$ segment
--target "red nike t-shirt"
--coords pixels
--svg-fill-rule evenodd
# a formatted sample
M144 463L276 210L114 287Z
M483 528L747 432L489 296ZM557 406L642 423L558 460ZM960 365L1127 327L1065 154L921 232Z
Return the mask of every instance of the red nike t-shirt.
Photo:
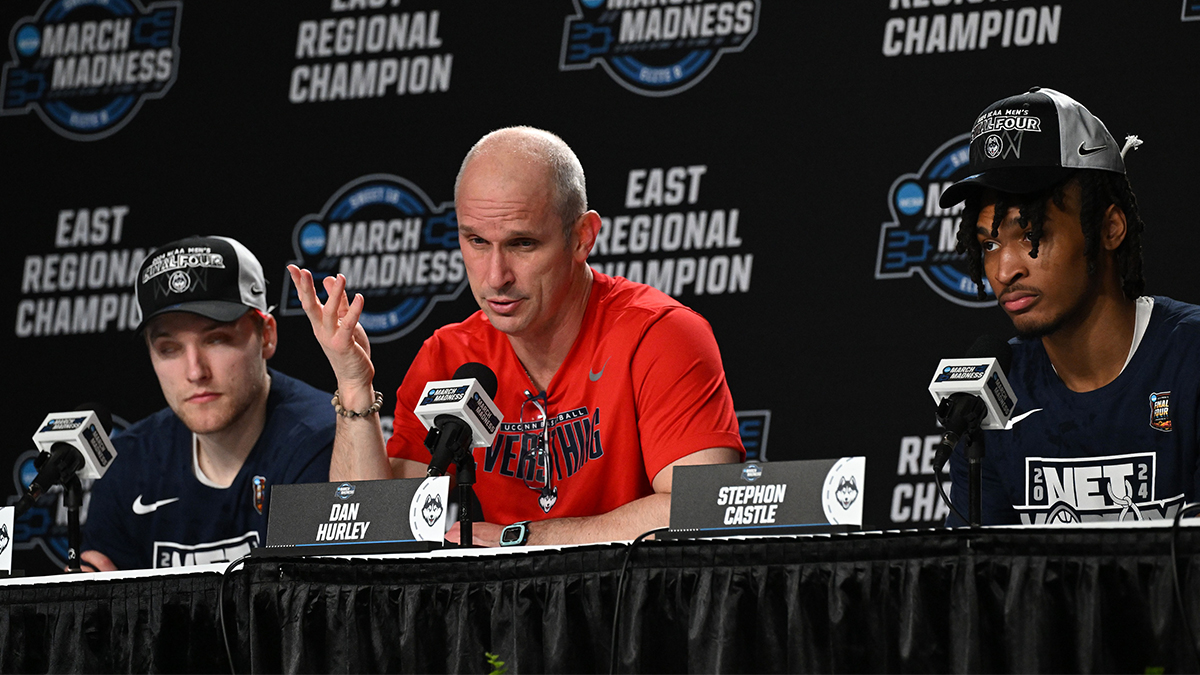
M596 273L581 329L570 351L546 389L546 408L551 428L550 461L552 491L542 491L547 461L535 444L542 426L532 404L525 405L527 425L519 423L527 392L537 393L506 336L494 328L480 310L465 321L438 329L424 344L399 387L393 434L386 445L389 456L427 463L431 457L423 442L427 431L412 412L428 381L451 379L458 366L473 361L487 365L497 374L498 390L494 400L505 417L492 446L473 450L477 466L476 492L489 522L504 523L558 517L600 515L653 492L652 479L667 465L691 453L711 447L733 447L744 456L734 407L712 329L700 315L652 287Z

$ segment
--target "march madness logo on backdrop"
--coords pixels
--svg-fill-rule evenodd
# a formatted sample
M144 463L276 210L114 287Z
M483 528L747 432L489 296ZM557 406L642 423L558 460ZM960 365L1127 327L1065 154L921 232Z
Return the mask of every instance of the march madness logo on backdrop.
M138 0L51 0L45 3L36 16L23 18L13 27L10 37L11 60L3 66L0 114L13 115L36 111L54 132L74 140L95 140L112 135L132 119L146 99L163 97L175 81L178 69L181 2L157 2L144 9Z
M977 295L977 286L967 272L967 254L956 251L959 222L963 205L959 204L949 209L942 209L938 203L941 193L950 185L968 176L970 134L964 134L950 140L929 156L919 172L901 175L892 185L888 197L888 205L892 215L892 222L884 223L881 228L875 275L876 279L901 279L918 275L938 294L954 303L969 307L995 306L995 297L985 278L983 282L987 299L980 301Z
M458 238L457 221L452 201L436 207L422 190L400 176L373 173L345 184L328 200L320 213L303 216L295 227L292 239L297 259L292 262L312 272L319 297L325 301L322 279L341 273L347 278L347 294L361 293L367 302L359 321L373 342L390 341L406 334L418 326L438 302L455 300L467 284ZM304 314L289 275L285 274L281 311L284 316Z
M574 0L577 13L565 19L560 64L560 71L593 69L599 63L614 80L630 91L647 96L669 96L690 88L706 76L725 52L741 52L755 35L761 10L759 0L750 0L656 5L635 0Z

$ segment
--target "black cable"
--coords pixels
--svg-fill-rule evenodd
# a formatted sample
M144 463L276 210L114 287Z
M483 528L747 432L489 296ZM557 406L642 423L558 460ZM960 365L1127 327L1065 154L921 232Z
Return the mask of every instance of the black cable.
M236 675L236 671L232 657L226 625L224 608L223 603L227 580L234 567L240 564L250 556L247 554L237 559L229 564L222 576L218 600L218 607L219 621L225 650L229 663L230 671L232 675Z
M943 466L935 466L935 482L937 486L940 497L953 513L959 517L964 523L969 525L970 521L965 517L961 513L953 504L945 492L942 482L940 478L942 473Z
M1200 512L1200 503L1194 503L1181 507L1174 518L1171 534L1170 545L1171 563L1175 595L1176 600L1186 634L1186 637L1196 664L1200 665L1200 653L1197 649L1195 639L1191 628L1181 590L1181 585L1177 562L1177 556L1176 552L1178 535L1181 525L1181 519L1190 513Z
M617 595L615 604L610 649L610 675L614 674L617 655L618 631L620 612L623 596L627 568L634 550L638 544L653 534L666 531L668 527L661 527L646 532L640 535L631 542L627 550L618 579Z

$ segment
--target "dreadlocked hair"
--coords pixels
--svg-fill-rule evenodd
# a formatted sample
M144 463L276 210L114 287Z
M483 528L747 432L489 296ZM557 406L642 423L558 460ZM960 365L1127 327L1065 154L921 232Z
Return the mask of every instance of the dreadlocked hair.
M1096 272L1100 249L1100 228L1109 206L1116 204L1125 213L1127 224L1126 236L1116 251L1116 267L1125 297L1134 300L1144 292L1142 249L1142 236L1145 226L1139 214L1136 198L1125 175L1101 170L1078 170L1066 180L1048 189L1028 194L988 193L995 200L984 203L984 193L981 189L968 197L963 209L957 235L959 253L967 253L967 272L977 286L977 298L986 299L983 283L984 274L981 245L976 234L980 212L985 206L995 204L990 236L998 236L998 229L1011 207L1019 208L1018 222L1023 229L1030 228L1031 258L1037 258L1048 204L1052 201L1060 209L1065 209L1065 192L1072 183L1079 185L1081 198L1080 220L1085 242L1085 253L1088 275Z

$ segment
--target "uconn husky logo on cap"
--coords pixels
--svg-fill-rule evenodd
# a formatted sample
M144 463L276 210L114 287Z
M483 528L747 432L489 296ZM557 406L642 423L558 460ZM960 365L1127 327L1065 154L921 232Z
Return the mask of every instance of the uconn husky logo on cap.
M985 278L984 283L987 299L980 301L977 296L977 286L967 272L966 253L957 253L957 234L962 204L944 210L938 203L941 191L969 174L970 134L962 134L945 143L928 157L918 172L904 174L894 181L888 193L888 206L893 220L882 224L874 278L881 280L906 279L917 275L935 292L953 303L969 307L994 306L994 295ZM1003 143L997 139L994 149L998 156L1004 152Z
M176 79L179 59L178 41L182 3L177 1L155 2L144 8L139 0L47 0L34 16L19 20L10 33L10 60L3 68L0 114L24 114L34 110L53 131L67 138L86 141L107 137L122 128L138 111L145 100L164 96Z
M710 72L724 53L742 51L755 36L761 8L760 0L678 3L646 3L635 0L574 0L576 14L565 19L560 60L560 71L587 70L599 65L620 85L633 92L647 96L670 96L692 87Z
M347 294L361 293L367 301L359 322L373 342L390 341L417 328L437 303L456 299L467 284L452 201L436 206L422 190L402 177L385 174L373 174L356 179L339 188L318 213L302 217L293 229L294 264L311 270L319 298L326 301L322 280L341 273L347 280ZM281 310L282 315L304 315L289 274L285 272Z

